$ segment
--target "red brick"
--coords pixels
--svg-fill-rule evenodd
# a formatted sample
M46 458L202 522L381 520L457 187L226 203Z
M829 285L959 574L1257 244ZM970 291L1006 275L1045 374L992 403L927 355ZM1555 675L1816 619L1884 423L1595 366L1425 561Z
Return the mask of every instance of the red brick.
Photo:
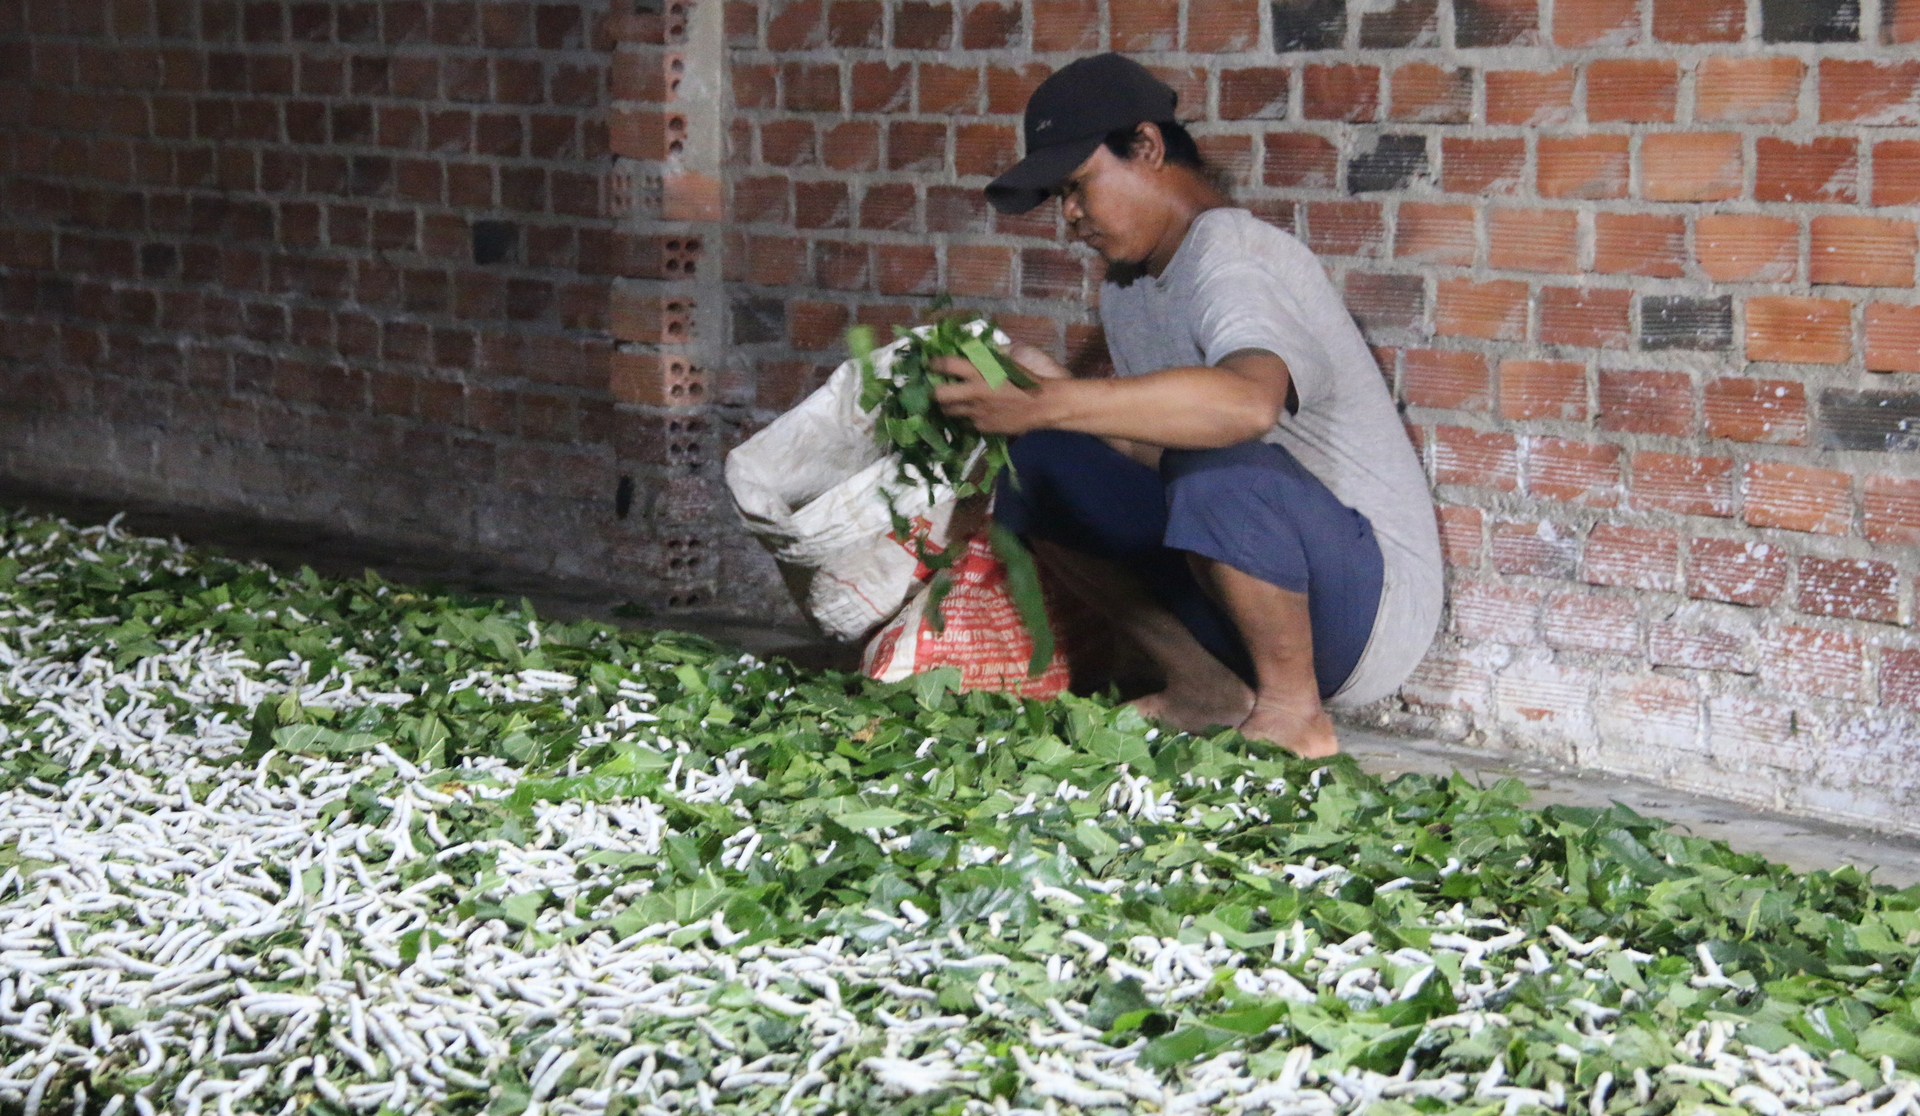
M1457 426L1435 426L1434 431L1434 479L1436 484L1456 484L1490 488L1510 492L1518 489L1518 442L1512 435L1501 433L1483 433Z
M1687 593L1692 597L1757 607L1768 607L1778 600L1785 587L1787 566L1785 550L1777 544L1748 539L1695 538L1688 543Z
M884 7L876 0L832 0L827 10L828 40L832 46L838 48L877 48L883 46Z
M793 286L806 282L808 277L808 246L806 241L797 238L754 237L747 239L746 281L753 284L773 286Z
M819 149L823 156L824 164L831 169L846 171L869 171L878 169L880 156L880 135L877 123L870 120L855 120L824 127L820 137Z
M759 5L748 0L727 0L724 10L724 29L729 46L739 46L748 47L757 45L759 26Z
M1394 253L1396 257L1457 266L1471 266L1476 252L1477 239L1474 207L1464 205L1444 205L1406 201L1399 205L1395 221Z
M1535 45L1540 44L1539 25L1540 5L1534 0L1478 0L1474 3L1457 5L1455 11L1455 37L1457 47L1466 48Z
M1890 0L1882 10L1882 42L1889 44L1902 44L1920 42L1920 7L1916 7L1912 0Z
M1798 223L1790 219L1749 214L1707 214L1696 218L1695 253L1701 269L1716 282L1791 282L1798 272L1800 231Z
M1242 134L1213 134L1196 137L1196 144L1207 165L1227 182L1230 189L1236 190L1256 185L1253 160L1253 137ZM1010 143L1006 150L1012 150Z
M1219 75L1219 119L1224 120L1257 119L1284 119L1288 116L1290 71L1282 67L1248 67L1222 70Z
M692 366L685 357L671 354L615 352L612 356L609 390L617 401L660 407L687 407L704 405L707 400L706 373Z
M1553 17L1553 41L1561 47L1629 45L1641 41L1641 14L1645 0L1579 0L1581 2L1555 5Z
M1337 180L1338 152L1326 138L1316 133L1268 133L1265 139L1265 157L1263 167L1263 178L1266 184L1273 187L1321 189L1332 187Z
M869 245L834 241L815 242L813 251L815 283L826 290L847 291L867 290L871 280Z
M1795 607L1804 614L1896 624L1901 618L1898 569L1894 564L1882 561L1826 558L1807 556L1800 559Z
M1504 666L1494 677L1495 715L1501 723L1511 725L1533 738L1545 734L1550 738L1587 740L1594 737L1594 673L1584 668L1541 659L1529 658Z
M1828 58L1820 61L1818 79L1821 123L1847 122L1881 125L1920 125L1920 61L1906 60L1885 62Z
M938 122L896 121L889 122L887 133L887 168L893 171L938 171L946 164L947 126Z
M867 187L862 196L859 209L859 227L867 229L908 232L915 231L918 204L914 188L909 182L883 182Z
M1380 71L1378 67L1346 64L1318 64L1306 66L1303 71L1303 115L1305 119L1365 122L1376 119L1379 99Z
M1691 765L1706 758L1701 729L1705 727L1699 690L1695 680L1665 675L1648 674L1632 675L1610 674L1602 676L1592 703L1599 748L1607 763L1641 775L1652 776L1667 774L1678 763Z
M827 46L827 42L824 6L821 0L798 0L780 7L769 21L766 38L767 48L777 52L804 50Z
M1540 640L1537 630L1543 595L1537 590L1524 587L1476 582L1465 582L1457 585L1451 595L1452 629L1464 638L1516 645L1538 644Z
M1678 535L1671 531L1624 526L1602 522L1593 527L1586 541L1583 576L1591 584L1616 586L1658 592L1676 592L1680 585L1679 567L1680 541Z
M1804 386L1797 381L1767 380L1727 377L1708 382L1703 392L1707 434L1711 437L1747 442L1792 445L1803 445L1807 443L1808 415Z
M952 3L936 3L925 0L905 0L895 8L894 17L893 44L896 49L943 51L952 47L955 16Z
M983 89L982 74L979 66L957 66L931 62L921 62L918 74L918 108L922 114L974 114L979 112ZM1015 150L1009 147L1008 154Z
M960 176L994 176L1006 167L1010 152L1017 149L1015 128L1009 124L987 123L960 123L955 126L954 157L954 172Z
M1773 462L1749 462L1745 468L1745 500L1744 519L1749 525L1837 535L1848 535L1852 517L1851 475L1844 472Z
M1410 675L1397 696L1411 705L1441 709L1458 709L1481 713L1488 712L1492 672L1483 655L1472 652L1462 652L1437 641Z
M1866 307L1866 368L1876 372L1920 372L1920 306L1906 306L1875 301Z
M1584 364L1578 362L1510 359L1500 363L1499 412L1504 419L1546 418L1582 421L1587 417L1587 394Z
M1741 136L1735 133L1652 133L1642 136L1640 152L1641 196L1650 201L1710 201L1737 198L1743 190L1744 168Z
M1489 554L1492 567L1502 573L1562 579L1570 579L1578 565L1579 539L1550 521L1500 522L1494 525Z
M774 108L777 104L777 70L770 64L736 64L732 68L732 86L736 107L752 109L757 108Z
M1655 39L1660 42L1675 43L1740 42L1744 37L1746 29L1746 0L1653 0L1652 25Z
M1758 668L1752 623L1744 616L1727 615L1729 611L1712 605L1691 604L1678 609L1667 618L1655 620L1648 628L1648 661L1653 665L1751 674Z
M1445 136L1442 140L1441 185L1446 192L1482 195L1517 193L1523 183L1526 158L1525 139L1515 138L1474 139Z
M1627 196L1631 173L1628 135L1597 134L1571 137L1542 136L1538 141L1536 179L1538 195L1549 198L1621 198Z
M1880 670L1880 688L1882 704L1920 712L1920 651L1888 648L1881 651Z
M1349 311L1369 335L1388 330L1418 330L1423 325L1426 304L1424 280L1418 275L1384 274L1349 271L1344 282L1344 298Z
M950 245L947 249L948 288L954 295L984 297L1010 297L1014 294L1012 250L1002 247Z
M1033 0L1033 49L1039 52L1076 52L1099 49L1103 22L1097 0Z
M1599 272L1669 278L1684 275L1685 243L1685 223L1683 217L1675 215L1603 213L1595 213L1594 268Z
M1845 215L1818 215L1810 220L1809 280L1816 284L1892 287L1914 286L1916 254L1920 247L1914 222L1877 217Z
M1192 52L1236 52L1255 49L1259 42L1261 5L1255 0L1188 0L1185 49Z
M1806 72L1804 62L1791 56L1734 57L1712 56L1702 59L1696 70L1694 120L1699 123L1782 124L1797 120L1800 89Z
M1426 123L1465 124L1471 121L1473 94L1473 71L1468 68L1445 68L1422 61L1400 66L1392 72L1390 80L1391 105L1389 118L1395 121Z
M1920 140L1891 140L1873 144L1873 175L1872 204L1881 207L1901 205L1920 205Z
M988 110L989 114L1010 115L1020 114L1031 95L1051 72L1051 68L1042 63L1029 63L1016 67L989 65L986 71Z
M1654 434L1686 438L1694 428L1692 377L1683 372L1616 370L1603 369L1598 372L1598 426L1603 430Z
M794 227L800 229L834 229L850 227L852 206L848 185L843 182L803 182L794 183Z
M875 247L875 287L880 293L888 295L931 295L940 291L937 249L932 245L902 245L884 244Z
M1629 314L1632 292L1628 289L1549 287L1541 289L1539 300L1540 316L1538 339L1543 343L1584 347L1621 349L1629 346L1632 336Z
M785 178L749 178L735 180L733 186L731 216L736 223L745 224L764 222L783 224L790 220L789 184Z
M1858 200L1861 186L1856 144L1853 139L1841 137L1817 137L1803 144L1763 135L1756 140L1755 200L1765 202L1849 202Z
M1500 269L1563 273L1573 273L1579 271L1578 214L1572 210L1545 209L1541 210L1495 208L1488 215L1489 266Z
M1496 125L1550 125L1570 122L1574 118L1573 97L1575 85L1575 67L1568 65L1549 71L1491 70L1485 73L1486 93L1486 123Z
M1316 252L1324 255L1374 257L1384 254L1386 233L1382 206L1375 202L1349 201L1310 202L1306 207L1306 242Z
M1878 542L1889 542L1911 546L1920 544L1920 480L1870 474L1864 481L1863 514L1866 538Z
M1848 361L1852 352L1851 303L1839 300L1784 296L1755 296L1746 301L1746 355L1749 360L1794 363L1836 364Z
M799 112L840 112L842 103L842 85L840 68L834 64L789 63L782 67L781 78L783 108Z
M1674 61L1662 59L1603 59L1589 63L1586 78L1586 114L1590 123L1670 123L1674 121L1678 92L1678 67Z
M1049 298L1076 297L1083 294L1086 274L1080 258L1062 249L1042 248L1029 248L1022 251L1023 294L1032 298Z
M769 166L780 167L810 166L816 163L818 158L817 134L813 123L804 119L778 119L762 122L760 130L761 161Z
M1612 445L1547 438L1530 439L1527 455L1527 492L1538 499L1587 507L1608 508L1618 505L1621 491L1620 448Z
M1404 398L1411 405L1455 410L1486 411L1490 404L1490 378L1488 362L1484 354L1461 350L1410 349L1405 354L1402 387Z
M850 323L850 316L846 307L839 304L804 300L790 300L787 304L789 341L793 348L805 351L834 350L844 345L844 334Z
M913 66L907 64L891 65L881 62L856 62L851 69L848 85L851 108L855 112L887 112L907 110L911 91Z
M1108 0L1111 43L1114 50L1145 52L1167 51L1177 49L1180 17L1178 0Z
M662 345L677 345L686 343L691 336L693 303L688 299L634 291L623 287L615 287L610 294L609 319L610 332L616 339Z
M1864 696L1864 643L1851 633L1796 626L1783 626L1763 634L1760 641L1760 679L1769 686L1792 692L1856 701Z
M1503 341L1524 341L1527 328L1528 306L1528 289L1524 282L1508 280L1477 282L1467 279L1443 279L1439 281L1436 311L1436 332L1444 336L1464 336Z
M1640 649L1641 627L1638 603L1631 597L1593 595L1589 592L1560 592L1547 599L1542 626L1547 644L1557 649L1624 655L1636 655Z
M1734 513L1733 461L1727 458L1703 457L1645 451L1632 455L1632 506L1637 510L1665 511L1678 514L1726 518Z
M1447 565L1462 568L1473 568L1479 565L1483 548L1483 513L1477 508L1455 505L1442 505L1436 510L1443 558Z

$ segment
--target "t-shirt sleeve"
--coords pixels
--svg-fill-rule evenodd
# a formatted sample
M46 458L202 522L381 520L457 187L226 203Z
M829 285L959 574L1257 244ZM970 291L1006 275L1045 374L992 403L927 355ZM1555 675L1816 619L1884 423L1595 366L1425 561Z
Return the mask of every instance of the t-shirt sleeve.
M1208 365L1215 365L1234 352L1256 348L1274 353L1287 363L1290 377L1303 405L1310 405L1328 389L1331 361L1307 324L1309 314L1269 267L1231 246L1216 245L1227 250L1208 254L1196 272L1193 300L1195 343Z

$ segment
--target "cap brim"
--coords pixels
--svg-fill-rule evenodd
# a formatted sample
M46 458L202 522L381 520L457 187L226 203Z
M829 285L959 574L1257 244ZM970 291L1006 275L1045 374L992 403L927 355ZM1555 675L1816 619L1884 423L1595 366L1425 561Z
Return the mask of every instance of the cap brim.
M1029 155L986 187L985 194L992 207L1001 213L1020 214L1037 207L1099 147L1105 137L1096 135L1084 139L1048 146Z

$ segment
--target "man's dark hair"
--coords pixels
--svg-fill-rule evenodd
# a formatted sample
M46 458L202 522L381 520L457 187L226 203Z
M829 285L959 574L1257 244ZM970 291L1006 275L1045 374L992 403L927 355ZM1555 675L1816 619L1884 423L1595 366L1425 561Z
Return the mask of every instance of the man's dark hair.
M1172 165L1183 166L1204 173L1211 171L1191 134L1178 121L1154 121L1162 135L1166 153L1166 162ZM1103 143L1113 155L1124 160L1131 160L1139 124L1108 132Z

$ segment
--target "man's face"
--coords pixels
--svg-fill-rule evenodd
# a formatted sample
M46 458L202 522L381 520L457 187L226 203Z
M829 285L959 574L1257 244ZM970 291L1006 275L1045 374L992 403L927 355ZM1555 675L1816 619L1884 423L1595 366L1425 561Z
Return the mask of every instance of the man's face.
M1120 159L1102 144L1056 189L1071 236L1092 248L1111 263L1140 265L1153 252L1163 235L1164 216L1152 178L1152 159Z

